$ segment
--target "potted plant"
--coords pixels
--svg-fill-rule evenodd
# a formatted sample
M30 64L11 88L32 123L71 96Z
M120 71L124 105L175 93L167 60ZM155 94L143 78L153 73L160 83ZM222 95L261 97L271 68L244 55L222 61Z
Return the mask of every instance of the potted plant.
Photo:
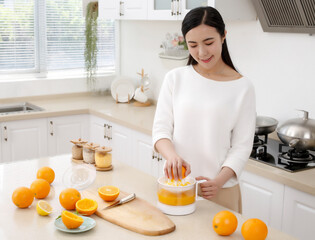
M94 91L96 86L96 78L95 76L97 68L97 30L98 8L98 2L90 2L87 6L86 16L85 21L85 40L86 38L85 46L85 50L84 54L85 60L85 68L87 76L87 84L90 90Z

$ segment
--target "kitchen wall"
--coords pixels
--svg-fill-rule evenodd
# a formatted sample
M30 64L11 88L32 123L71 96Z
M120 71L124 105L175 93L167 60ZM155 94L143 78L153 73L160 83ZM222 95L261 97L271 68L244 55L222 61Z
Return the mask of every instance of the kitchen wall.
M267 33L263 32L258 20L256 21L246 21L238 22L236 21L226 22L228 46L234 63L241 73L251 79L255 86L257 98L257 114L273 117L277 119L281 122L288 119L303 116L294 109L303 109L309 111L311 118L315 118L315 69L314 65L315 43L315 36L304 34L272 33ZM158 97L160 87L166 72L175 67L185 65L187 61L179 61L162 59L158 57L158 53L162 51L159 47L167 32L173 33L176 32L180 33L180 22L174 21L121 21L121 74L129 76L134 80L135 84L139 84L139 76L135 74L143 68L152 80L152 91L150 95L155 101Z

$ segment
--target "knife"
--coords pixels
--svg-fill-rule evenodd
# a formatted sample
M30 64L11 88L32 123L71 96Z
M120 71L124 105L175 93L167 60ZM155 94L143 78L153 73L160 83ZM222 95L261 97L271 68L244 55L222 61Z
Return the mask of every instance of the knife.
M128 202L136 198L136 194L134 193L127 196L128 197L123 198L120 200L116 201L110 205L102 209L103 210L107 209L123 204Z

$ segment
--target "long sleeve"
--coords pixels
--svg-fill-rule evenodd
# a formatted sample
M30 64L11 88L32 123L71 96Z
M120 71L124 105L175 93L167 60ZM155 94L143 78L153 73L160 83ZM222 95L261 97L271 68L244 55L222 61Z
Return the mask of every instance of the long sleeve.
M169 139L173 142L173 131L174 123L173 108L172 89L170 76L169 72L165 77L164 81L161 88L156 109L153 126L152 135L154 150L156 151L155 147L155 143L160 139L165 138Z
M226 166L232 168L238 178L247 162L251 153L252 149L255 130L256 118L256 113L255 94L254 89L251 84L242 100L240 107L239 114L231 135L231 147L227 154L226 159L223 164L222 167Z

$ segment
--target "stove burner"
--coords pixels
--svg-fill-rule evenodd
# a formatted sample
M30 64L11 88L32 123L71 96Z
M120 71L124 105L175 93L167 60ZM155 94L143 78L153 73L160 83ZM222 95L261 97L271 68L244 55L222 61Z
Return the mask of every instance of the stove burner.
M260 136L256 135L255 134L254 139L253 147L256 148L263 145L267 144L268 140L268 135L263 135L265 139L264 140L259 138L259 137Z
M279 141L272 139L268 139L268 143L266 143L267 138L265 136L265 141L259 136L255 136L253 147L250 157L252 159L271 166L276 167L289 172L296 172L313 168L315 168L315 151L301 151L290 147L284 144Z

